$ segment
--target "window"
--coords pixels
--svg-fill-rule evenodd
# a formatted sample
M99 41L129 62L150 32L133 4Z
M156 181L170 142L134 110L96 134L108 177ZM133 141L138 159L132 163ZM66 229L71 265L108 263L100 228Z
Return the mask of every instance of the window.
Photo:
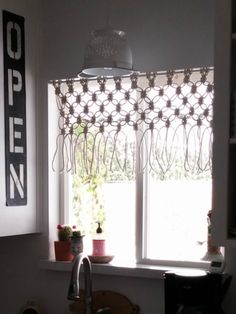
M207 215L211 207L211 163L213 82L212 84L213 71L208 69L192 70L149 74L129 79L101 81L83 81L79 83L75 93L73 82L67 82L68 93L60 84L55 86L57 95L62 99L59 120L63 120L59 140L63 139L64 150L61 156L68 158L63 161L65 167L74 168L73 162L78 165L76 173L65 173L63 191L67 196L67 223L76 224L85 235L85 248L88 254L91 250L91 239L95 234L97 220L102 223L107 241L107 252L115 255L116 259L121 262L134 261L146 263L180 263L189 264L203 261L207 250L207 232L208 226ZM76 136L67 143L68 137L64 136L66 127L71 129ZM66 150L72 142L77 146L72 149ZM78 105L82 108L80 113L74 114ZM68 116L64 115L66 107L69 112ZM67 152L72 151L73 157ZM71 97L76 100L70 102Z

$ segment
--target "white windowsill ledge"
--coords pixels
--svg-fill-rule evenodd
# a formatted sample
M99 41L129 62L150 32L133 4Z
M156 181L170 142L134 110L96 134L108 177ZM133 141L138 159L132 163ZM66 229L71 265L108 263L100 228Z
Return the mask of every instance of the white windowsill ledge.
M201 271L204 269L189 268L179 267L161 266L149 265L137 264L126 266L110 263L108 264L92 264L92 274L110 275L114 276L115 275L129 277L136 277L158 279L163 279L164 272L171 271L176 272L185 271L189 272L190 271L196 272L197 271ZM55 271L72 271L72 262L61 262L53 260L39 260L39 266L41 269Z

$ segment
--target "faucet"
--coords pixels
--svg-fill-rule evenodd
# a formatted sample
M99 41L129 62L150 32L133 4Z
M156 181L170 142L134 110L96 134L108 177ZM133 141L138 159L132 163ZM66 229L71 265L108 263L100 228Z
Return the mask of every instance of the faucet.
M83 253L79 253L76 257L73 263L73 266L71 276L67 298L70 300L78 300L79 298L79 276L82 263L83 263L84 274L85 290L85 314L92 314L92 287L91 268L91 264L89 259L87 255Z

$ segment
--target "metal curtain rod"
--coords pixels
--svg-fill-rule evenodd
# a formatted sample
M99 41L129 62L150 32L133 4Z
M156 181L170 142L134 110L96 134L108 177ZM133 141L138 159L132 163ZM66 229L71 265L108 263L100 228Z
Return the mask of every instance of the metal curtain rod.
M153 71L145 72L134 72L134 74L136 74L140 77L144 77L149 73L154 73L160 75L166 74L171 71L175 72L173 73L175 74L184 73L184 71L189 70L191 70L194 74L194 72L198 72L202 69L214 70L214 67L209 67L205 66L207 67L191 68L189 68L174 70ZM61 83L65 82L69 80L73 80L73 82L77 82L82 81L85 79L83 78L69 78L67 79L59 79L51 80L47 83L50 84L52 84L56 82L61 82ZM96 81L99 77L94 78L94 77L92 78L88 78L85 80L90 81ZM109 77L111 78L104 78L107 80L113 79L113 77ZM121 77L123 78L127 78L130 76L125 76L127 77Z

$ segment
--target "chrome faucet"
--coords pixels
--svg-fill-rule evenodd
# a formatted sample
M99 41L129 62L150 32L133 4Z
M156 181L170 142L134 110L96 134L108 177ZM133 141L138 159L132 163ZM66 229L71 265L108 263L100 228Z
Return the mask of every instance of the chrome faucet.
M85 313L88 314L92 314L92 283L91 268L91 264L89 259L88 256L83 253L79 253L76 257L73 263L73 265L70 282L67 299L71 300L75 300L79 299L79 276L82 263L83 263L84 276L85 288Z

